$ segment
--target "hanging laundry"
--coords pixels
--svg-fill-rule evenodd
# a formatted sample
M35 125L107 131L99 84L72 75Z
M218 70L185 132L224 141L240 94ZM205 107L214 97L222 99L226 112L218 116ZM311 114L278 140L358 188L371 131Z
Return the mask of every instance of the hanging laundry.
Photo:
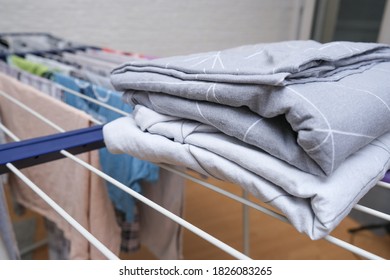
M29 85L57 99L61 100L63 99L62 92L58 88L52 81L29 73L23 70L18 69L11 66L7 64L0 60L0 72L4 73L17 79L24 84Z
M141 231L140 236L141 240L157 258L169 260L183 258L183 227L147 205L142 203L140 206L140 211ZM186 180L181 176L161 168L158 181L152 184L147 182L143 182L143 191L145 196L179 217L183 217L184 213L184 200L185 184ZM177 170L186 171L183 168Z
M12 55L7 57L7 63L12 66L16 68L18 68L25 71L38 76L48 78L51 76L52 72L49 68L42 64L29 61L21 57L14 55Z
M77 69L78 68L68 65L64 64L54 60L40 56L30 54L26 54L25 57L26 60L39 64L44 65L49 68L52 72L57 72L62 73L66 75L70 75L71 72Z
M117 53L109 53L101 50L95 49L88 49L84 51L77 51L76 54L80 54L84 56L85 57L91 58L100 61L104 61L108 62L113 63L116 65L119 65L130 61L134 61L139 60L141 59L139 55L125 55Z
M86 48L86 50L69 53L60 52L52 53L38 52L39 56L28 54L23 55L29 64L40 64L39 68L49 68L47 77L64 74L64 77L71 76L77 80L84 80L90 82L95 93L90 96L106 103L111 98L107 98L109 91L116 93L109 104L126 112L130 107L122 108L121 95L114 91L108 76L111 71L116 65L125 61L141 59L142 55ZM129 222L126 213L115 208L116 212L117 222L120 226L122 234L121 243L121 251L126 252L132 252L140 248L140 240L146 246L160 259L182 259L182 230L179 225L150 208L141 204L135 204L133 211L133 222ZM141 185L145 195L177 215L183 216L183 209L184 179L177 175L164 171L156 172L162 174L158 181L153 183L142 180ZM46 218L47 229L51 237L50 250L52 258L61 259L71 255L70 248L72 243L58 226ZM40 81L44 80L55 86L53 82L28 73L24 70L14 68L7 65L3 72L10 72L16 79L23 77L23 81L37 88L46 88ZM97 107L92 105L80 98L72 100L96 118L106 122L109 118L105 118L96 113ZM60 98L64 100L63 92L57 88L53 91L61 94ZM34 67L27 67L23 65L28 71L35 72ZM96 249L91 247L91 254L97 253ZM119 118L120 114L115 115L111 118ZM91 208L95 201L91 200ZM22 64L26 63L22 59ZM71 94L66 95L71 98ZM137 207L141 207L139 212Z
M23 169L23 173L35 183L83 226L114 253L119 255L120 241L120 230L115 220L115 216L113 207L102 179L69 159L63 159ZM29 86L24 85L10 77L0 74L0 90L19 100L66 130L88 127L92 124L88 115L42 93ZM106 258L50 207L22 182L17 177L9 175L9 185L15 193L17 201L26 207L33 210L52 221L64 232L64 236L70 241L70 259L102 259ZM0 100L0 110L3 122L15 135L22 139L31 138L56 133L57 131L14 104L1 95ZM97 167L99 166L97 150L77 155L80 159Z
M141 246L140 235L140 225L139 208L137 204L134 208L134 218L132 222L127 221L125 213L116 209L115 208L116 220L121 229L121 244L120 246L121 252L130 253L135 252L139 250Z
M2 50L7 53L20 53L24 52L45 51L62 50L67 49L78 48L83 47L83 45L59 38L46 33L0 33L0 46L2 46Z
M158 172L159 168L155 165L149 162L137 159L128 155L113 155L104 148L99 150L100 162L103 171L114 178L137 192L141 192L141 187L140 182L143 180L154 182L158 180ZM121 95L117 92L93 85L87 82L57 73L53 74L53 81L62 85L67 88L84 94L126 112L131 113L132 109L121 101ZM104 123L116 119L121 115L109 109L87 101L77 96L64 92L64 101L68 104L85 112ZM108 190L110 197L115 204L115 208L126 213L126 221L133 221L134 203L134 198L108 182Z
M44 55L48 53L54 54L55 53L59 53L65 51L72 51L83 50L95 47L76 43L56 37L46 33L0 33L0 59L4 59L8 56L13 54L21 56L28 54Z
M61 54L62 58L62 61L65 61L74 64L79 65L79 68L82 69L87 70L96 74L98 74L105 77L109 77L109 75L112 69L116 67L118 64L110 62L104 61L99 60L85 56L79 53L75 54L76 53L69 53L65 52Z
M70 258L69 256L70 252L71 244L69 240L64 236L64 232L57 226L55 222L50 221L49 219L45 218L44 221L47 238L48 255L50 260L69 260Z
M105 148L99 150L100 160L103 171L119 181L150 198L178 216L182 216L184 207L184 189L185 181L182 177L160 169L155 165L127 155L114 155ZM176 223L160 214L153 209L141 203L140 217L141 225L140 239L159 259L180 259L182 255L182 228ZM57 73L52 76L54 81L66 87L96 99L128 113L132 113L132 108L122 102L120 93L96 86L84 81L80 80ZM110 184L108 186L110 197L114 203L116 209L125 213L125 221L118 224L122 225L122 243L123 251L133 251L136 245L136 233L130 230L137 229L138 225L127 223L138 218L134 214L134 198ZM69 104L84 111L105 123L120 117L121 115L108 109L89 102L74 95L65 93L64 100Z
M110 80L109 77L103 76L84 69L76 69L71 72L69 76L74 77L74 78L86 81L94 85L113 91L115 91L115 90L112 85Z
M115 210L118 224L121 229L121 251L129 253L134 252L140 248L140 242L139 233L140 227L138 214L134 215L129 219L129 214L116 208ZM22 82L31 86L59 99L64 100L63 95L63 91L51 80L45 79L27 72L18 68L13 67L0 61L0 71L9 74L18 79ZM81 76L91 79L96 82L113 88L108 78L90 72L85 70L79 70L74 67L43 57L31 55L26 55L27 60L39 65L40 67L46 66L52 72L64 72L63 70L69 70L69 74ZM70 254L70 243L64 236L63 232L52 222L45 218L45 224L49 242L48 243L50 259L66 259ZM116 197L116 201L122 201L124 205L128 205L128 213L138 213L137 205L132 206L126 199L120 199L121 195L132 198L132 197L111 185L112 191ZM75 97L84 105L87 104L83 99ZM126 173L123 169L118 169L114 168L115 171ZM122 102L115 103L110 105L119 105L123 106ZM92 113L84 107L89 113ZM119 117L115 115L111 117ZM105 102L108 100L101 100ZM19 208L22 206L18 204Z
M18 79L18 77L21 71L18 68L12 67L6 63L4 61L0 60L0 70L2 73L7 75L16 79Z
M10 219L7 202L4 190L4 184L7 180L7 175L0 175L0 259L8 259L15 260L20 259L20 255L15 235L12 224ZM5 137L3 132L4 131L0 130L0 144L6 143ZM1 117L0 120L1 123Z
M17 260L20 259L20 255L15 235L11 221L9 216L8 207L5 196L3 183L3 179L0 175L0 244L0 260L3 259Z

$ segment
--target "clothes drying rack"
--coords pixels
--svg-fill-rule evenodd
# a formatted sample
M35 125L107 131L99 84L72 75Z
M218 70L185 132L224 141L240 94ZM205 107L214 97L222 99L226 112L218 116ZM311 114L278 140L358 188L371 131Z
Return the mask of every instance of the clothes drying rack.
M18 177L84 237L108 259L120 259L87 230L82 226L54 201L48 196L31 180L19 169L55 160L65 157L79 164L81 168L85 168L99 176L108 182L159 212L180 225L224 251L237 259L249 259L249 228L248 209L251 208L289 224L287 218L270 209L264 207L248 199L248 193L244 193L243 196L236 195L186 173L178 170L171 166L160 164L160 167L194 182L206 188L236 201L244 205L243 212L243 253L237 250L182 218L174 214L106 174L76 156L77 154L104 147L102 128L104 124L93 118L93 122L97 125L85 129L66 131L53 122L11 96L0 90L0 95L47 124L57 130L57 134L25 140L20 139L0 122L0 129L15 142L0 145L0 174L13 173ZM329 242L364 258L369 259L383 259L382 257L351 244L328 234L324 239ZM60 85L55 85L60 89L67 92L114 111L128 117L128 113ZM358 204L354 209L380 218L390 222L390 215ZM377 187L390 189L390 172L387 172L382 181L378 182Z

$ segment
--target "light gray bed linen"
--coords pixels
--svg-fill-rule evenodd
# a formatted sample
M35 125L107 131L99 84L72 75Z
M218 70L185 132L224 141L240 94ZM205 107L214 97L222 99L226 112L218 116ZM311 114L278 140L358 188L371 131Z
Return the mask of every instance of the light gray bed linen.
M297 230L306 234L313 239L318 239L325 236L336 227L363 195L381 179L390 165L390 133L383 135L346 159L329 177L319 177L302 171L254 147L222 133L210 126L196 122L159 114L142 106L137 106L134 112L134 117L121 118L105 125L103 129L104 137L107 148L114 153L127 153L139 158L150 161L188 167L198 172L237 184L248 190L258 198L282 211Z
M222 51L128 63L117 68L112 72L111 80L116 90L125 91L125 101L133 104L143 104L161 113L188 118L212 125L224 133L256 146L306 172L318 175L330 175L353 153L390 130L390 62L390 50L388 46L368 43L337 42L322 44L312 41L292 41L277 43L253 45Z

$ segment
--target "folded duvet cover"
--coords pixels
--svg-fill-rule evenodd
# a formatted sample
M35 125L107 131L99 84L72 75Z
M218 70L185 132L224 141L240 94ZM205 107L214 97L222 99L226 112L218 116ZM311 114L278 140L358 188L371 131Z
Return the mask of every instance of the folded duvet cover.
M348 158L332 175L325 177L316 176L302 171L280 160L261 150L222 133L210 126L193 121L162 115L142 106L137 106L132 117L126 117L118 119L104 126L103 130L105 142L109 150L114 153L127 153L138 158L158 163L164 163L187 167L203 174L240 185L262 201L274 206L285 215L298 231L305 233L313 239L322 238L335 228L364 194L379 181L390 166L390 133L385 134Z
M107 147L113 151L129 153L147 160L188 166L200 172L239 184L250 190L261 199L270 203L286 214L295 227L315 239L322 237L331 231L353 206L384 174L389 167L390 95L390 48L386 45L363 43L337 42L322 44L312 41L290 41L278 43L253 45L222 51L127 63L113 70L111 80L116 89L124 92L124 101L132 105L140 105L135 114L135 120L119 120L107 126L104 131ZM131 133L139 135L146 141L137 142ZM144 147L149 139L157 140L156 144ZM169 148L175 146L179 152L168 152ZM133 130L126 134L125 126ZM167 141L172 144L158 145Z
M163 114L183 116L214 126L223 132L262 149L303 170L315 174L330 174L350 155L374 139L390 130L390 79L388 79L390 68L390 48L385 45L344 42L336 42L323 45L312 41L296 41L249 46L223 51L124 64L112 72L111 79L117 90L129 92L130 96L127 100L134 104L143 104ZM156 99L152 97L148 103L131 97L140 93L168 95L192 101L186 105L181 102L177 105L170 101L153 103Z

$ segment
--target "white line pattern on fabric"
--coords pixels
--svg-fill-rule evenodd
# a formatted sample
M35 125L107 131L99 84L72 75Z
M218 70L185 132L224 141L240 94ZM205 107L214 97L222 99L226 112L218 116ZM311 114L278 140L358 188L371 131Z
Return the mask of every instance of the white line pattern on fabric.
M209 95L211 89L212 91L213 86L214 85L210 85L206 93L206 100L209 101Z
M300 93L294 89L290 87L285 87L289 90L300 97L307 102L317 111L318 111L321 116L325 122L329 130L331 141L332 151L332 155L331 168L330 173L333 172L334 167L335 153L335 147L334 138L332 132L332 128L328 120L324 114L319 109L319 108L308 99ZM322 144L325 143L324 141Z
M218 98L217 97L215 89L216 87L216 83L214 83L213 86L212 90L213 94L214 97L216 101L220 104L222 104Z
M220 54L221 52L219 51L216 55L212 66L212 70L213 68L214 70L217 60L222 68L223 69L225 69L225 67L221 59Z
M326 143L329 138L331 135L331 130L326 130L327 134L326 136L321 143L320 143L314 147L309 149L305 149L306 152L312 152L316 150L321 147L324 143Z
M212 126L213 126L211 122L205 118L205 117L201 111L200 107L198 102L196 102L197 109L202 118L209 124Z
M220 53L220 51L215 54L211 55L210 55L196 63L190 66L191 67L195 67L200 65L212 59L213 59L213 63L212 64L211 69L214 69L217 63L218 62L222 69L225 69L225 67L220 56L221 51ZM203 58L201 57L197 57L198 59Z
M200 59L204 56L193 56L195 57L190 57L181 61L182 62L187 62L199 59Z
M358 133L348 132L337 130L332 130L331 133L344 135L358 137L373 139L377 139L375 137L368 135L360 134ZM331 132L327 129L315 129L312 131L327 132Z
M318 48L319 51L321 51L328 48L338 45L342 45L338 42L333 42L335 43L330 43L325 45L322 47Z
M259 50L261 51L257 51L257 52L250 55L246 57L243 58L245 59L249 59L253 57L257 56L263 53L264 51L264 49Z
M244 136L242 141L243 141L245 142L249 132L251 131L253 127L257 125L260 121L264 120L264 118L259 118L261 119L256 120L247 130Z

